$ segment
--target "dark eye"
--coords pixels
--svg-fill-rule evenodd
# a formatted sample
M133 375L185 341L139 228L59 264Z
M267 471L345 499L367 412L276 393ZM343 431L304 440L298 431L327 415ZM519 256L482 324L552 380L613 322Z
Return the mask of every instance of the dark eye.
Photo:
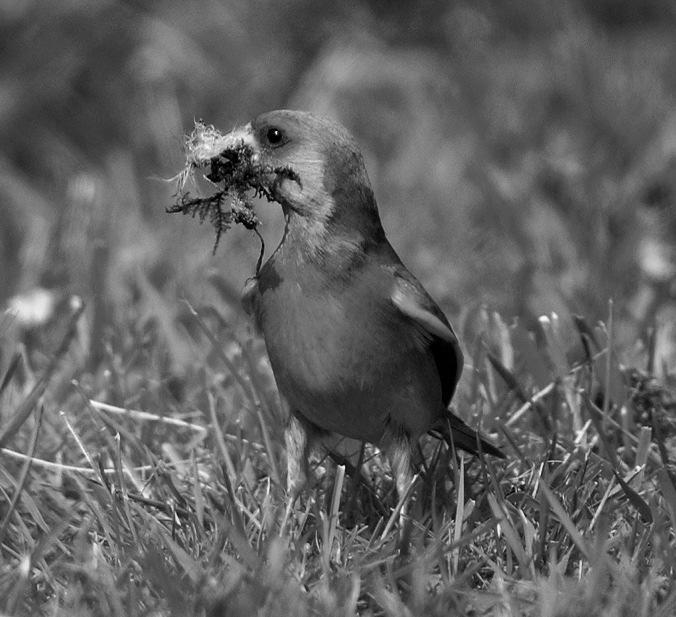
M284 136L281 130L274 127L268 129L266 136L269 143L274 146L282 144L284 140Z

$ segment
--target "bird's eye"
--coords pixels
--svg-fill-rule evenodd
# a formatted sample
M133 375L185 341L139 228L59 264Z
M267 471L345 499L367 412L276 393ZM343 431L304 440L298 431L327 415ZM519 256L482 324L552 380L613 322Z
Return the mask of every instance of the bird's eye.
M274 146L281 145L284 140L284 136L281 130L275 127L272 127L268 129L266 136L269 143Z

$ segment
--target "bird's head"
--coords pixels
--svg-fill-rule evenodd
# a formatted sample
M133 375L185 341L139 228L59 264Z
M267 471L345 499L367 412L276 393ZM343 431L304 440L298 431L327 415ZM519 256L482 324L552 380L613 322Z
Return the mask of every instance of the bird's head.
M360 151L354 139L344 127L334 121L301 111L279 110L262 114L244 126L236 128L219 141L219 154L211 160L217 162L225 160L236 166L243 147L248 154L252 167L259 176L256 180L269 196L282 206L287 220L287 232L292 232L310 248L320 249L331 239L360 236L367 240L380 238L383 233L376 204Z

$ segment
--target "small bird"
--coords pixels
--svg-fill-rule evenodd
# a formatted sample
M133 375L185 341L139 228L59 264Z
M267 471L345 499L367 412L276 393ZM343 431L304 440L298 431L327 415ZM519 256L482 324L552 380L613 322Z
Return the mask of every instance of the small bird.
M283 210L286 225L281 243L245 289L243 300L262 334L279 391L288 404L290 413L286 429L288 509L307 482L306 466L310 448L323 433L330 432L375 444L385 452L391 463L400 497L412 482L418 439L427 432L437 433L460 449L503 457L502 453L447 409L463 369L463 355L457 338L445 315L416 278L404 266L386 237L359 147L347 130L335 121L301 111L279 110L265 113L225 136L221 158L231 150L235 161L237 148L248 147L261 174L260 183Z

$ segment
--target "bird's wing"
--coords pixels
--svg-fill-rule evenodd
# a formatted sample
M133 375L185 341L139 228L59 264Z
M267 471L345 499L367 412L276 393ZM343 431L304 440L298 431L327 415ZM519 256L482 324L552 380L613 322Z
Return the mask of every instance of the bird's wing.
M461 374L463 362L463 355L457 338L450 324L441 310L415 278L402 266L395 267L394 272L395 285L391 295L392 301L401 313L412 320L431 336L431 349L441 379L443 400L445 407L449 404ZM431 433L446 440L449 444L475 454L481 452L504 458L504 454L446 408L444 413L431 428Z
M436 363L442 386L442 399L445 406L449 404L461 375L463 364L463 355L457 338L450 324L441 310L427 293L419 282L403 265L398 264L394 268L394 284L391 294L391 301L403 315L412 320L431 337L430 347Z
M426 305L425 298L420 296L417 289L412 285L401 279L397 279L394 289L391 295L391 299L400 311L412 319L425 329L428 333L453 345L457 343L457 339L451 328L437 315Z

